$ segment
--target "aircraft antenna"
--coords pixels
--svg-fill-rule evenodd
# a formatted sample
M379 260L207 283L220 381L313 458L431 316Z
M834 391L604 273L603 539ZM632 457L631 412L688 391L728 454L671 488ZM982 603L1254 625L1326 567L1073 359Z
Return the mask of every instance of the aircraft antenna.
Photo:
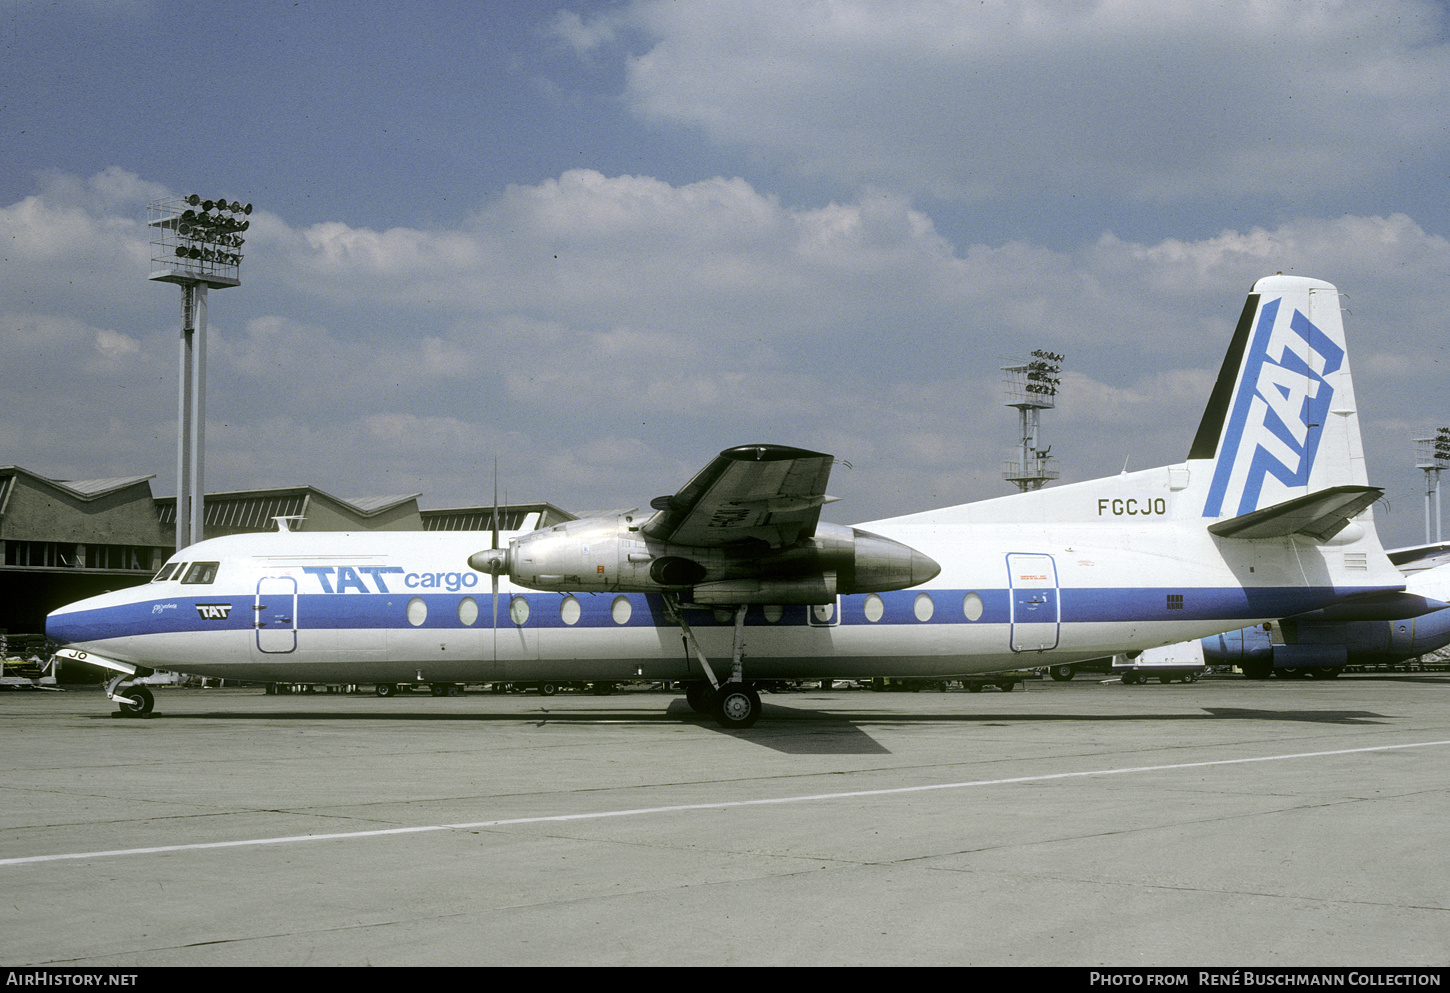
M1007 397L1006 405L1018 409L1020 428L1020 459L1006 462L1003 478L1017 486L1023 492L1040 489L1045 483L1059 478L1060 472L1050 468L1051 446L1041 446L1040 414L1043 409L1053 409L1061 381L1060 374L1064 355L1042 349L1035 349L1028 359L1003 366Z

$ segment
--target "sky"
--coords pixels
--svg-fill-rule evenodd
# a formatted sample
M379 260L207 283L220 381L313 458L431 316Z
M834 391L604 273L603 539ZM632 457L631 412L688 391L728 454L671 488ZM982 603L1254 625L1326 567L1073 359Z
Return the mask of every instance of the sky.
M678 489L722 448L767 441L836 456L825 519L846 524L1012 493L1001 475L1019 436L1000 368L1039 347L1066 355L1061 396L1042 424L1064 483L1183 461L1249 286L1275 271L1327 279L1341 290L1371 482L1387 489L1375 515L1387 547L1424 540L1424 481L1413 441L1450 422L1445 386L1450 269L1450 10L1425 0L1208 2L867 0L553 3L173 2L167 0L4 0L0 35L0 461L63 480L151 474L156 495L175 493L179 289L149 279L147 202L194 192L254 203L239 285L209 295L206 480L209 491L309 484L346 499L420 492L423 508L488 504L495 482L510 501L546 500L573 511L640 506Z

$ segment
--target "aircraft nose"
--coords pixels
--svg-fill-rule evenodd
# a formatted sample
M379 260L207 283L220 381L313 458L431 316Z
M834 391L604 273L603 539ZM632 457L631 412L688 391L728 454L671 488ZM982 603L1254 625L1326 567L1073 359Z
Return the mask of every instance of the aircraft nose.
M52 612L47 615L45 623L45 633L48 640L63 645L69 645L74 641L73 627L70 622L73 615L67 609L61 609Z
M77 601L51 611L45 618L45 636L52 641L65 646L75 646L106 639L115 635L117 617L114 611L108 609L119 592Z

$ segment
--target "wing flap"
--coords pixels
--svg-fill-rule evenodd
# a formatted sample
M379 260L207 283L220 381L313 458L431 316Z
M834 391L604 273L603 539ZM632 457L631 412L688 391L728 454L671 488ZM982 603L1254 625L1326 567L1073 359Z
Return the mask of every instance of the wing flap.
M641 529L648 539L699 547L719 546L749 541L763 541L773 548L791 545L815 532L821 506L832 499L824 494L833 459L831 455L778 445L747 445L723 451L675 495L652 502L657 512Z

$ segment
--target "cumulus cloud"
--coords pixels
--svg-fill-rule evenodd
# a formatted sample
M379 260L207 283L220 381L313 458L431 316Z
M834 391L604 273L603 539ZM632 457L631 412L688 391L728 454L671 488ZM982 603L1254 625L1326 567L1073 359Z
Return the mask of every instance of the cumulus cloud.
M163 184L145 180L134 173L116 166L110 166L85 179L59 169L46 170L37 177L41 189L40 198L50 203L80 208L92 213L130 222L136 217L143 216L146 205L152 201L174 196Z
M36 195L5 208L0 213L0 230L6 235L10 259L19 262L45 262L69 256L75 257L91 250L107 235L94 214L77 205L58 203Z
M141 353L141 345L135 338L110 328L91 326L68 315L47 313L7 313L0 316L0 348L12 370L23 373L23 369L67 364L71 370L101 376L124 373L130 370L132 361Z
M109 362L116 362L140 354L140 344L133 338L124 334L107 329L98 329L95 335L95 350Z
M614 41L618 33L619 25L616 17L607 15L594 17L586 24L580 15L571 11L559 11L548 27L548 31L580 54L586 53L604 44Z
M1356 6L1334 0L1156 4L1150 17L1134 2L880 3L858 0L692 4L640 0L623 8L556 19L556 35L579 50L616 53L629 74L625 98L640 117L697 128L720 145L739 145L791 165L801 173L855 184L874 183L917 196L978 200L1029 190L1061 195L1102 193L1151 202L1250 194L1303 199L1385 177L1408 160L1429 161L1446 151L1442 109L1450 92L1450 50L1441 39L1442 9L1422 0Z
M831 485L849 500L831 511L855 520L1006 493L1000 468L1014 446L1015 413L1003 405L1000 365L1038 346L1068 354L1062 400L1043 422L1067 480L1182 459L1251 281L1276 270L1328 278L1348 293L1349 329L1371 463L1404 444L1404 425L1443 421L1437 403L1450 246L1405 215L1307 218L1193 239L1130 240L1110 235L1068 250L1027 242L955 245L909 200L877 191L818 207L789 207L736 178L681 184L582 170L511 190L451 227L378 231L335 223L293 226L274 214L253 225L257 259L243 287L214 295L210 317L208 477L217 488L310 481L334 493L357 495L420 491L439 504L487 501L493 457L508 462L514 497L548 499L572 508L631 505L682 483L718 449L764 440L829 451L856 465ZM97 203L66 206L38 197L0 209L15 236L0 285L5 300L32 300L4 317L0 411L27 428L6 436L20 465L52 458L67 434L117 437L88 476L155 470L165 479L174 456L175 292L131 275L115 300L101 301L81 288L97 257L115 260L138 235ZM27 242L23 217L62 218L68 238ZM81 381L79 398L33 385ZM95 447L74 442L70 463Z

